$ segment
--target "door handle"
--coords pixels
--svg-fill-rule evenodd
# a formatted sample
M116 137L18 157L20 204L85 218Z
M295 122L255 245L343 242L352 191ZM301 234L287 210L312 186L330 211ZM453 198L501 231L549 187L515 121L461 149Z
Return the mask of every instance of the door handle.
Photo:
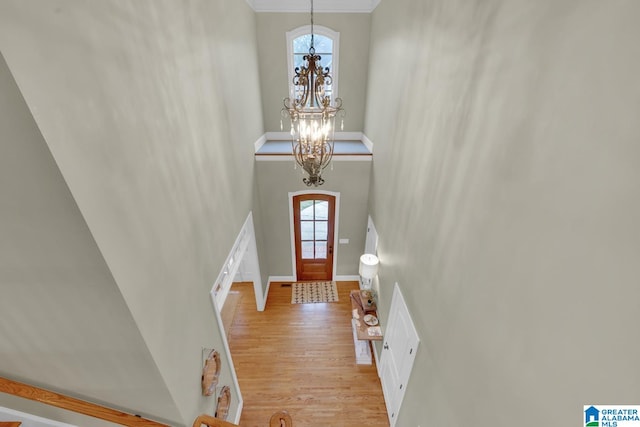
M388 343L387 345L386 341L383 347L383 349L388 350L389 348Z
M328 251L329 249L329 254L332 254L333 250L333 247L331 246L329 246Z

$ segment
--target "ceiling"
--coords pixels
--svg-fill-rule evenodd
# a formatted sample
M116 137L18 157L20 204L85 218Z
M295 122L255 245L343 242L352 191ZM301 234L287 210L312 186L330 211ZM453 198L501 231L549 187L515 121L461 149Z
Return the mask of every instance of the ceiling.
M325 13L371 13L377 6L381 0L314 0L314 12ZM247 0L250 6L257 12L308 12L310 7L310 2L303 0Z

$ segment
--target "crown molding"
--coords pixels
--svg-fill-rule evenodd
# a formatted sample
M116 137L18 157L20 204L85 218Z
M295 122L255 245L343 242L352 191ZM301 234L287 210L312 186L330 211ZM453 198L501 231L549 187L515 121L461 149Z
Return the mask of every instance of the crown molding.
M370 13L377 7L381 0L316 0L314 4L314 12L321 13ZM303 13L309 13L309 5L307 1L296 0L246 0L255 12Z

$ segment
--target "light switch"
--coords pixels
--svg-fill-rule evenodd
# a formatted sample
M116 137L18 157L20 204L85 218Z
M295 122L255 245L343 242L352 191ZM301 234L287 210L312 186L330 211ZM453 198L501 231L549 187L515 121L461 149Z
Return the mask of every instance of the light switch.
M347 244L349 243L349 239L347 238L340 238L339 241L340 244Z

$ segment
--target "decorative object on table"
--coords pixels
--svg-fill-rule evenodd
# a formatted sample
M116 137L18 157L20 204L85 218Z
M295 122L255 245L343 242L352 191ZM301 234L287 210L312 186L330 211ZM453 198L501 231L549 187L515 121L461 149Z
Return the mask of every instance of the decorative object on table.
M332 281L322 281L320 282L300 282L292 283L292 297L291 304L312 303L338 302L338 294L336 282Z
M376 295L374 291L370 289L364 289L359 292L360 300L360 306L362 309L363 313L368 314L373 313L374 315L377 310L376 299Z
M309 175L302 180L308 186L318 186L323 184L322 171L330 164L334 151L335 115L340 114L344 117L341 98L336 98L332 106L331 93L332 78L328 66L323 69L320 64L321 56L316 54L314 45L313 20L313 0L311 0L310 16L311 20L311 41L308 55L303 56L304 65L295 68L295 75L293 79L294 91L292 95L284 99L284 108L280 111L283 118L289 118L291 126L292 150L296 163Z
M369 289L365 289L360 292L362 303L363 301L363 309L367 309L365 308L373 305L374 301L374 296L372 290Z
M224 386L221 390L219 395L215 412L215 418L221 419L223 420L227 420L230 405L231 395L229 386Z
M380 326L375 326L367 328L367 333L369 336L370 337L382 337L382 331Z
M359 273L364 289L371 289L372 282L373 278L377 276L379 264L379 260L377 256L373 254L363 254L360 258L359 269Z
M221 367L220 356L216 350L210 349L203 349L203 356L207 354L204 361L204 365L202 373L202 378L201 382L202 388L202 394L205 396L209 396L214 395L218 381Z
M366 324L370 326L374 326L378 325L379 322L376 316L371 314L366 314L363 319L365 323Z
M293 423L292 418L287 411L282 410L275 413L270 417L269 427L293 427Z

